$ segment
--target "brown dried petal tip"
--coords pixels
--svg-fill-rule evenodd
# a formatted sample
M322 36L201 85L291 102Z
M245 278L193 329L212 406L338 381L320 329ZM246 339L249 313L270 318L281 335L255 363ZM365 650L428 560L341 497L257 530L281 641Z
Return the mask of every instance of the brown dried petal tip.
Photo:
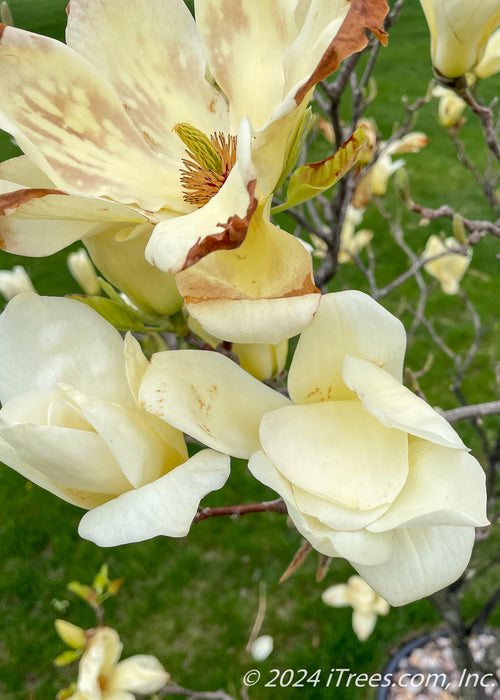
M316 68L306 83L300 88L295 97L296 104L300 104L309 90L320 81L327 77L338 68L343 60L351 55L360 51L367 45L368 41L366 31L370 29L385 47L387 43L387 33L384 28L384 20L389 10L386 0L351 0L351 6L337 34L325 52Z

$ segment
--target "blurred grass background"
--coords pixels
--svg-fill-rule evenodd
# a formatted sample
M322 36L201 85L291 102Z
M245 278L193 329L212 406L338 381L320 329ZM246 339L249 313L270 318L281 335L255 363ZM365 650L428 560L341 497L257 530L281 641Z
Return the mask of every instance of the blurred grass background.
M257 666L267 680L271 668L322 669L325 680L331 668L350 668L352 672L373 674L381 670L392 650L402 642L440 622L428 601L418 601L381 618L368 642L359 643L351 629L351 611L324 607L319 595L328 585L345 581L352 571L344 561L334 561L323 583L315 583L316 556L311 554L300 570L281 586L277 583L301 542L297 532L287 527L283 517L273 513L249 515L236 520L214 519L197 524L185 540L161 539L105 550L78 538L76 529L82 512L34 486L8 468L0 468L0 697L6 700L47 700L77 676L75 666L56 671L51 662L65 648L53 629L53 620L62 616L87 628L96 624L89 608L66 591L66 584L74 579L89 584L103 562L108 562L111 576L126 579L121 593L106 604L106 623L120 631L126 656L143 652L157 655L177 683L203 691L223 687L238 698L243 672ZM384 139L404 114L400 99L406 95L411 102L424 93L432 76L428 52L428 34L418 0L406 0L400 21L392 30L388 48L381 51L375 74L379 94L367 113L375 118ZM459 163L445 130L436 122L437 100L420 111L417 128L430 136L431 143L421 154L405 156L415 201L434 208L446 202L466 216L492 217L471 176ZM463 386L469 403L496 399L492 352L500 347L496 245L490 238L476 248L471 268L462 285L480 312L486 329L483 344ZM430 402L447 409L457 404L449 389L454 370L448 358L434 349L426 331L419 331L408 354L407 365L420 370L431 350L435 352L434 365L420 383ZM79 291L66 268L67 250L46 259L27 259L0 253L0 269L23 263L40 293L58 295ZM462 299L445 296L435 284L427 313L457 352L466 351L474 335ZM63 39L66 0L9 0L17 26ZM390 238L386 222L371 205L362 225L375 231L373 247L377 257L379 286L406 270L406 260ZM208 506L272 499L274 494L251 478L242 462L235 461L228 486L205 499ZM373 697L374 690L342 687L264 688L262 683L248 690L251 700L280 697L363 699ZM262 632L274 636L275 649L267 661L257 664L244 649L257 612L260 582L267 586L267 611ZM451 234L451 222L442 221L422 230L415 215L400 212L408 239L415 250L423 250L430 232ZM407 324L412 319L406 309L416 298L416 284L410 281L382 301ZM493 569L464 597L464 608L470 615L477 611L485 595L496 587L497 569ZM483 163L485 155L481 131L475 117L469 113L462 133L476 162ZM343 265L331 289L366 288L365 280L353 265ZM487 562L499 548L498 534L479 547L475 557L479 564ZM460 424L460 433L481 459L481 446L469 426ZM0 159L12 157L18 152L7 135L0 134ZM498 76L480 86L483 97L490 100L500 88ZM392 190L385 201L388 209L399 212L400 207ZM488 435L498 428L498 419L485 420Z

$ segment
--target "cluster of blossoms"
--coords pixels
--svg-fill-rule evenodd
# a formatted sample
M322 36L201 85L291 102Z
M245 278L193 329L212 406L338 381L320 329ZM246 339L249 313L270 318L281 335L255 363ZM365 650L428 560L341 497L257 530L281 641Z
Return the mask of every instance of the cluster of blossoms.
M223 486L230 472L229 455L249 460L250 473L282 496L295 526L319 552L332 557L345 557L380 595L393 605L403 604L439 589L459 576L468 562L474 541L474 526L486 525L484 472L446 420L401 384L406 333L400 322L364 293L350 291L324 295L312 324L301 334L289 372L287 397L262 383L222 354L200 350L160 351L148 362L131 333L123 341L119 333L96 312L75 300L43 297L27 293L14 297L0 318L0 351L4 359L0 372L0 459L29 479L72 503L89 509L80 522L79 534L105 547L162 535L181 536L187 534L202 496ZM189 459L181 430L208 446Z
M124 337L94 310L74 299L46 298L27 292L14 297L0 318L0 459L31 481L87 511L79 526L80 535L106 547L162 536L186 536L203 496L225 485L232 457L247 459L250 473L281 496L296 528L322 555L346 558L373 589L389 603L398 606L434 592L456 579L467 565L474 541L474 527L486 525L484 472L446 420L401 383L406 340L403 325L368 296L354 290L322 296L315 286L310 255L298 240L270 222L271 197L293 166L307 126L307 105L316 84L367 43L367 28L385 42L386 0L242 0L196 0L195 21L182 0L106 0L70 0L66 44L3 25L0 29L0 126L13 136L26 155L0 164L0 238L5 251L43 257L81 240L102 275L148 316L174 315L184 307L203 335L233 343L242 366L219 353L202 350L168 350L148 359L131 333ZM423 147L427 138L417 133L412 142L396 143L369 178L370 195L382 191L396 166L389 156ZM282 368L287 347L279 344L301 332L288 375L288 397L259 381ZM112 651L111 669L120 655L118 641L101 630L86 652L94 676L107 644ZM452 77L462 66L449 70L440 43L433 48L436 69ZM423 3L432 26L440 24L439 3ZM189 458L183 432L201 442L204 448ZM115 689L131 689L120 680L120 664L110 676ZM265 357L252 344L266 344Z

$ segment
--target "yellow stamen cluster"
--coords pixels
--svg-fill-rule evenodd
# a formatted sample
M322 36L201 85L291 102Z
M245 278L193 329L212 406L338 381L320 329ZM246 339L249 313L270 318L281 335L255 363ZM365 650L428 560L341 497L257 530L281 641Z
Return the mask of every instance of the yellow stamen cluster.
M185 168L180 170L182 184L184 195L184 200L199 207L204 206L221 188L228 176L236 161L237 136L227 136L221 132L212 134L209 138L203 133L187 124L179 124L173 129L187 147L187 158L182 160Z

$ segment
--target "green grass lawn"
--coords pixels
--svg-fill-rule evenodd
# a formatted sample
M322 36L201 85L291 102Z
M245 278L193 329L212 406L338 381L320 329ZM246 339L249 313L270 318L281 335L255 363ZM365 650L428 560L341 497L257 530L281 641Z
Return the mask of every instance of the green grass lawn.
M260 668L266 681L272 668L322 670L324 679L331 668L349 668L355 673L377 673L385 663L392 648L422 631L431 629L439 620L428 600L390 611L367 642L360 644L352 632L349 609L329 609L321 603L320 594L330 584L344 582L353 571L344 561L334 561L323 583L315 583L316 555L312 553L300 570L280 586L278 581L300 544L300 536L276 513L248 515L235 521L221 518L200 522L185 539L161 539L105 550L78 538L77 528L82 512L34 486L6 467L0 470L0 696L4 700L47 700L76 677L76 666L55 670L51 661L65 649L54 630L53 619L62 616L86 628L95 624L90 609L66 590L66 584L74 579L88 584L104 561L109 564L111 576L126 579L120 594L106 603L106 622L120 632L127 656L137 653L156 654L177 683L203 691L222 687L238 698L242 676L249 668ZM418 0L407 0L399 24L392 30L388 48L383 50L375 73L379 95L369 109L385 139L402 116L401 98L406 94L411 102L424 92L432 76L428 52L428 34ZM436 122L437 100L422 108L417 128L428 134L432 142L421 154L405 156L415 201L434 207L446 202L467 216L492 217L470 175L459 164L445 130ZM482 346L465 382L464 393L471 403L496 399L492 352L499 347L498 290L493 294L499 245L488 239L476 248L470 271L462 285L482 315L485 331ZM79 291L64 265L68 250L44 260L26 259L0 253L0 269L23 263L40 293L57 295ZM429 300L429 314L454 349L463 353L471 342L471 327L460 298L444 296L436 287ZM66 0L10 0L17 26L63 38ZM373 205L367 212L363 225L374 230L373 248L377 257L379 285L405 270L406 260L395 248L384 221ZM228 486L206 498L206 505L224 505L275 498L274 494L249 476L244 463L235 461ZM264 688L262 683L249 690L251 700L291 697L365 700L374 696L372 689L307 687L298 689ZM457 404L449 389L453 368L448 358L436 350L434 365L420 383L430 402L447 409ZM245 648L258 608L260 582L267 584L267 610L262 632L274 636L275 649L267 662L255 663ZM402 213L406 235L414 250L423 250L430 232L451 231L451 222L442 221L421 229L416 215ZM481 598L495 587L496 569L479 582L464 600L464 608L471 614L481 606ZM433 346L426 332L420 329L408 354L408 365L419 370ZM415 302L417 287L410 281L382 301L393 313ZM354 265L343 265L331 289L366 288L365 280ZM462 133L479 163L484 157L481 132L474 116L470 114ZM498 547L497 536L478 549L477 560L484 563ZM461 433L481 458L481 445L468 425L460 425ZM0 154L3 160L17 153L8 136L0 134ZM499 89L498 76L483 86L482 93L489 100ZM400 206L392 190L386 201L386 207L398 212ZM498 427L498 419L484 420L488 433ZM70 601L65 613L57 612L63 600ZM402 320L408 324L410 315L402 311Z

